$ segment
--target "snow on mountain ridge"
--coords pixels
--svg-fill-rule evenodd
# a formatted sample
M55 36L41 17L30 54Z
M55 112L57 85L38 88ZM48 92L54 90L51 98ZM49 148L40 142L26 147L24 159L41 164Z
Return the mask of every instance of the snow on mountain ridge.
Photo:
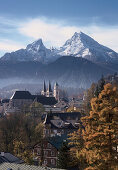
M75 32L71 39L67 40L63 46L58 50L58 54L62 56L63 55L71 55L77 57L82 57L94 62L107 62L113 60L118 60L118 54L109 48L104 46L100 44L92 38L91 37L87 35L82 32L79 33Z
M58 58L62 56L68 56L81 57L89 60L93 62L101 62L106 63L104 62L118 61L118 54L114 51L109 48L104 46L100 44L92 38L82 32L77 33L76 31L73 36L69 39L67 40L63 46L58 49L55 48L49 49L45 47L42 41L42 39L39 39L28 45L27 45L26 49L17 50L17 51L10 53L6 53L1 59L1 60L5 60L26 61L39 61L43 63L49 63L56 60Z
M32 52L36 53L37 52L41 50L45 50L46 48L43 44L42 39L37 39L39 40L35 41L32 43L28 45L27 44L26 50Z

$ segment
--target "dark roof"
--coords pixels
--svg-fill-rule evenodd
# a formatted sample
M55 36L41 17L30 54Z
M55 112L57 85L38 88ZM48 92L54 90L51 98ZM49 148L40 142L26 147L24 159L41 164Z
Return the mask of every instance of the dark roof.
M44 80L43 91L46 92L46 85Z
M67 134L63 134L60 136L57 135L52 137L46 138L45 137L44 141L49 143L58 150L60 149L63 143L63 142L68 141L69 141L68 136ZM34 148L38 146L39 145L40 147L40 143L38 143L34 145Z
M59 86L57 82L56 81L55 86Z
M41 95L32 95L32 99L35 100L36 98L36 101L44 105L55 105L57 102L55 98L56 97L48 97Z
M50 125L51 128L68 129L76 129L78 128L80 123L81 113L77 112L68 112L64 113L51 113L47 114L46 118L45 119L45 125Z
M44 105L55 105L57 102L55 98L53 97L48 97L41 95L30 95L32 94L28 91L16 91L11 98L12 99L30 99L35 100L40 103Z
M48 142L58 150L60 149L64 141L67 140L68 136L66 134L62 134L64 135L52 137L48 139Z
M9 99L2 99L2 103L9 103Z
M21 160L10 153L4 153L4 155L3 157L0 153L0 163L6 162L13 163L19 163L17 164L22 163L25 162Z
M28 91L16 91L11 98L12 99L32 99L32 96L30 92Z
M6 162L10 162L8 160L1 156L0 157L0 164Z
M49 80L48 90L50 93L51 91L52 93L51 84Z

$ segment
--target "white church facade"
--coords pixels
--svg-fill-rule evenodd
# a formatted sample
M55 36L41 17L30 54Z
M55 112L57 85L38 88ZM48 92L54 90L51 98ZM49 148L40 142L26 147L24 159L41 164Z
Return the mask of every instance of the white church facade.
M52 91L50 80L48 86L48 88L46 88L46 84L44 80L43 89L41 92L41 95L43 95L47 97L55 97L56 100L59 101L59 86L57 82L54 84L54 87Z

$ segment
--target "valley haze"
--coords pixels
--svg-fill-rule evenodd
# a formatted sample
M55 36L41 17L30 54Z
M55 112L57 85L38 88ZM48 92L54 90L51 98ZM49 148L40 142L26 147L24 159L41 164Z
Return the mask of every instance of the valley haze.
M52 47L51 49L46 48L43 43L43 39L39 39L28 45L25 49L21 49L11 53L7 53L0 58L0 71L1 87L2 87L14 84L26 84L28 83L33 85L38 83L42 85L44 80L48 81L50 80L53 84L57 81L62 87L73 88L84 89L89 88L92 83L96 82L100 79L102 75L107 76L105 75L113 74L118 71L118 53L117 53L111 49L100 44L89 36L82 32L75 32L73 36L65 42L63 46L57 49Z

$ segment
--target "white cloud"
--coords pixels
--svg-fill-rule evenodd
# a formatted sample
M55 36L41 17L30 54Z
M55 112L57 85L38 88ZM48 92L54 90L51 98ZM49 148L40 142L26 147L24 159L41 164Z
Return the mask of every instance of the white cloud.
M0 34L1 36L3 32L6 35L4 39L0 39L0 50L3 51L9 52L17 50L21 48L25 48L24 44L29 44L27 43L32 42L38 38L42 38L44 43L47 47L54 46L59 47L63 45L67 39L71 38L75 31L76 32L82 31L92 37L97 41L102 44L118 52L118 37L117 39L118 31L118 26L115 27L101 26L93 24L86 26L76 26L68 24L64 21L60 21L54 20L47 18L42 17L31 19L18 20L14 19L6 18L0 16L0 26L1 24L0 30ZM18 37L22 36L22 42L21 39L20 37L18 41ZM14 37L14 40L11 38Z
M101 44L110 48L116 51L117 53L118 51L118 36L117 38L118 32L118 26L116 27L102 27L96 26L92 26L87 29L86 30L87 33L91 36L97 41Z
M76 32L82 31L91 36L97 41L102 44L109 47L118 52L118 45L117 47L118 41L118 37L117 39L118 31L118 27L113 28L101 26L91 25L83 27L84 26L74 26L64 25L64 22L56 21L49 20L44 18L37 18L33 19L30 19L25 22L26 23L21 23L19 28L18 29L19 32L24 35L30 37L34 39L42 38L44 42L45 43L51 46L59 46L63 45L65 41L69 38Z
M72 35L75 31L79 31L79 29L77 27L73 26L64 26L55 21L56 22L52 21L50 23L48 19L48 21L44 19L45 20L43 20L39 18L35 19L32 19L27 22L23 24L22 23L19 29L18 29L20 33L33 38L35 39L42 38L44 42L46 42L51 45L57 46L61 46L68 38L72 36Z

